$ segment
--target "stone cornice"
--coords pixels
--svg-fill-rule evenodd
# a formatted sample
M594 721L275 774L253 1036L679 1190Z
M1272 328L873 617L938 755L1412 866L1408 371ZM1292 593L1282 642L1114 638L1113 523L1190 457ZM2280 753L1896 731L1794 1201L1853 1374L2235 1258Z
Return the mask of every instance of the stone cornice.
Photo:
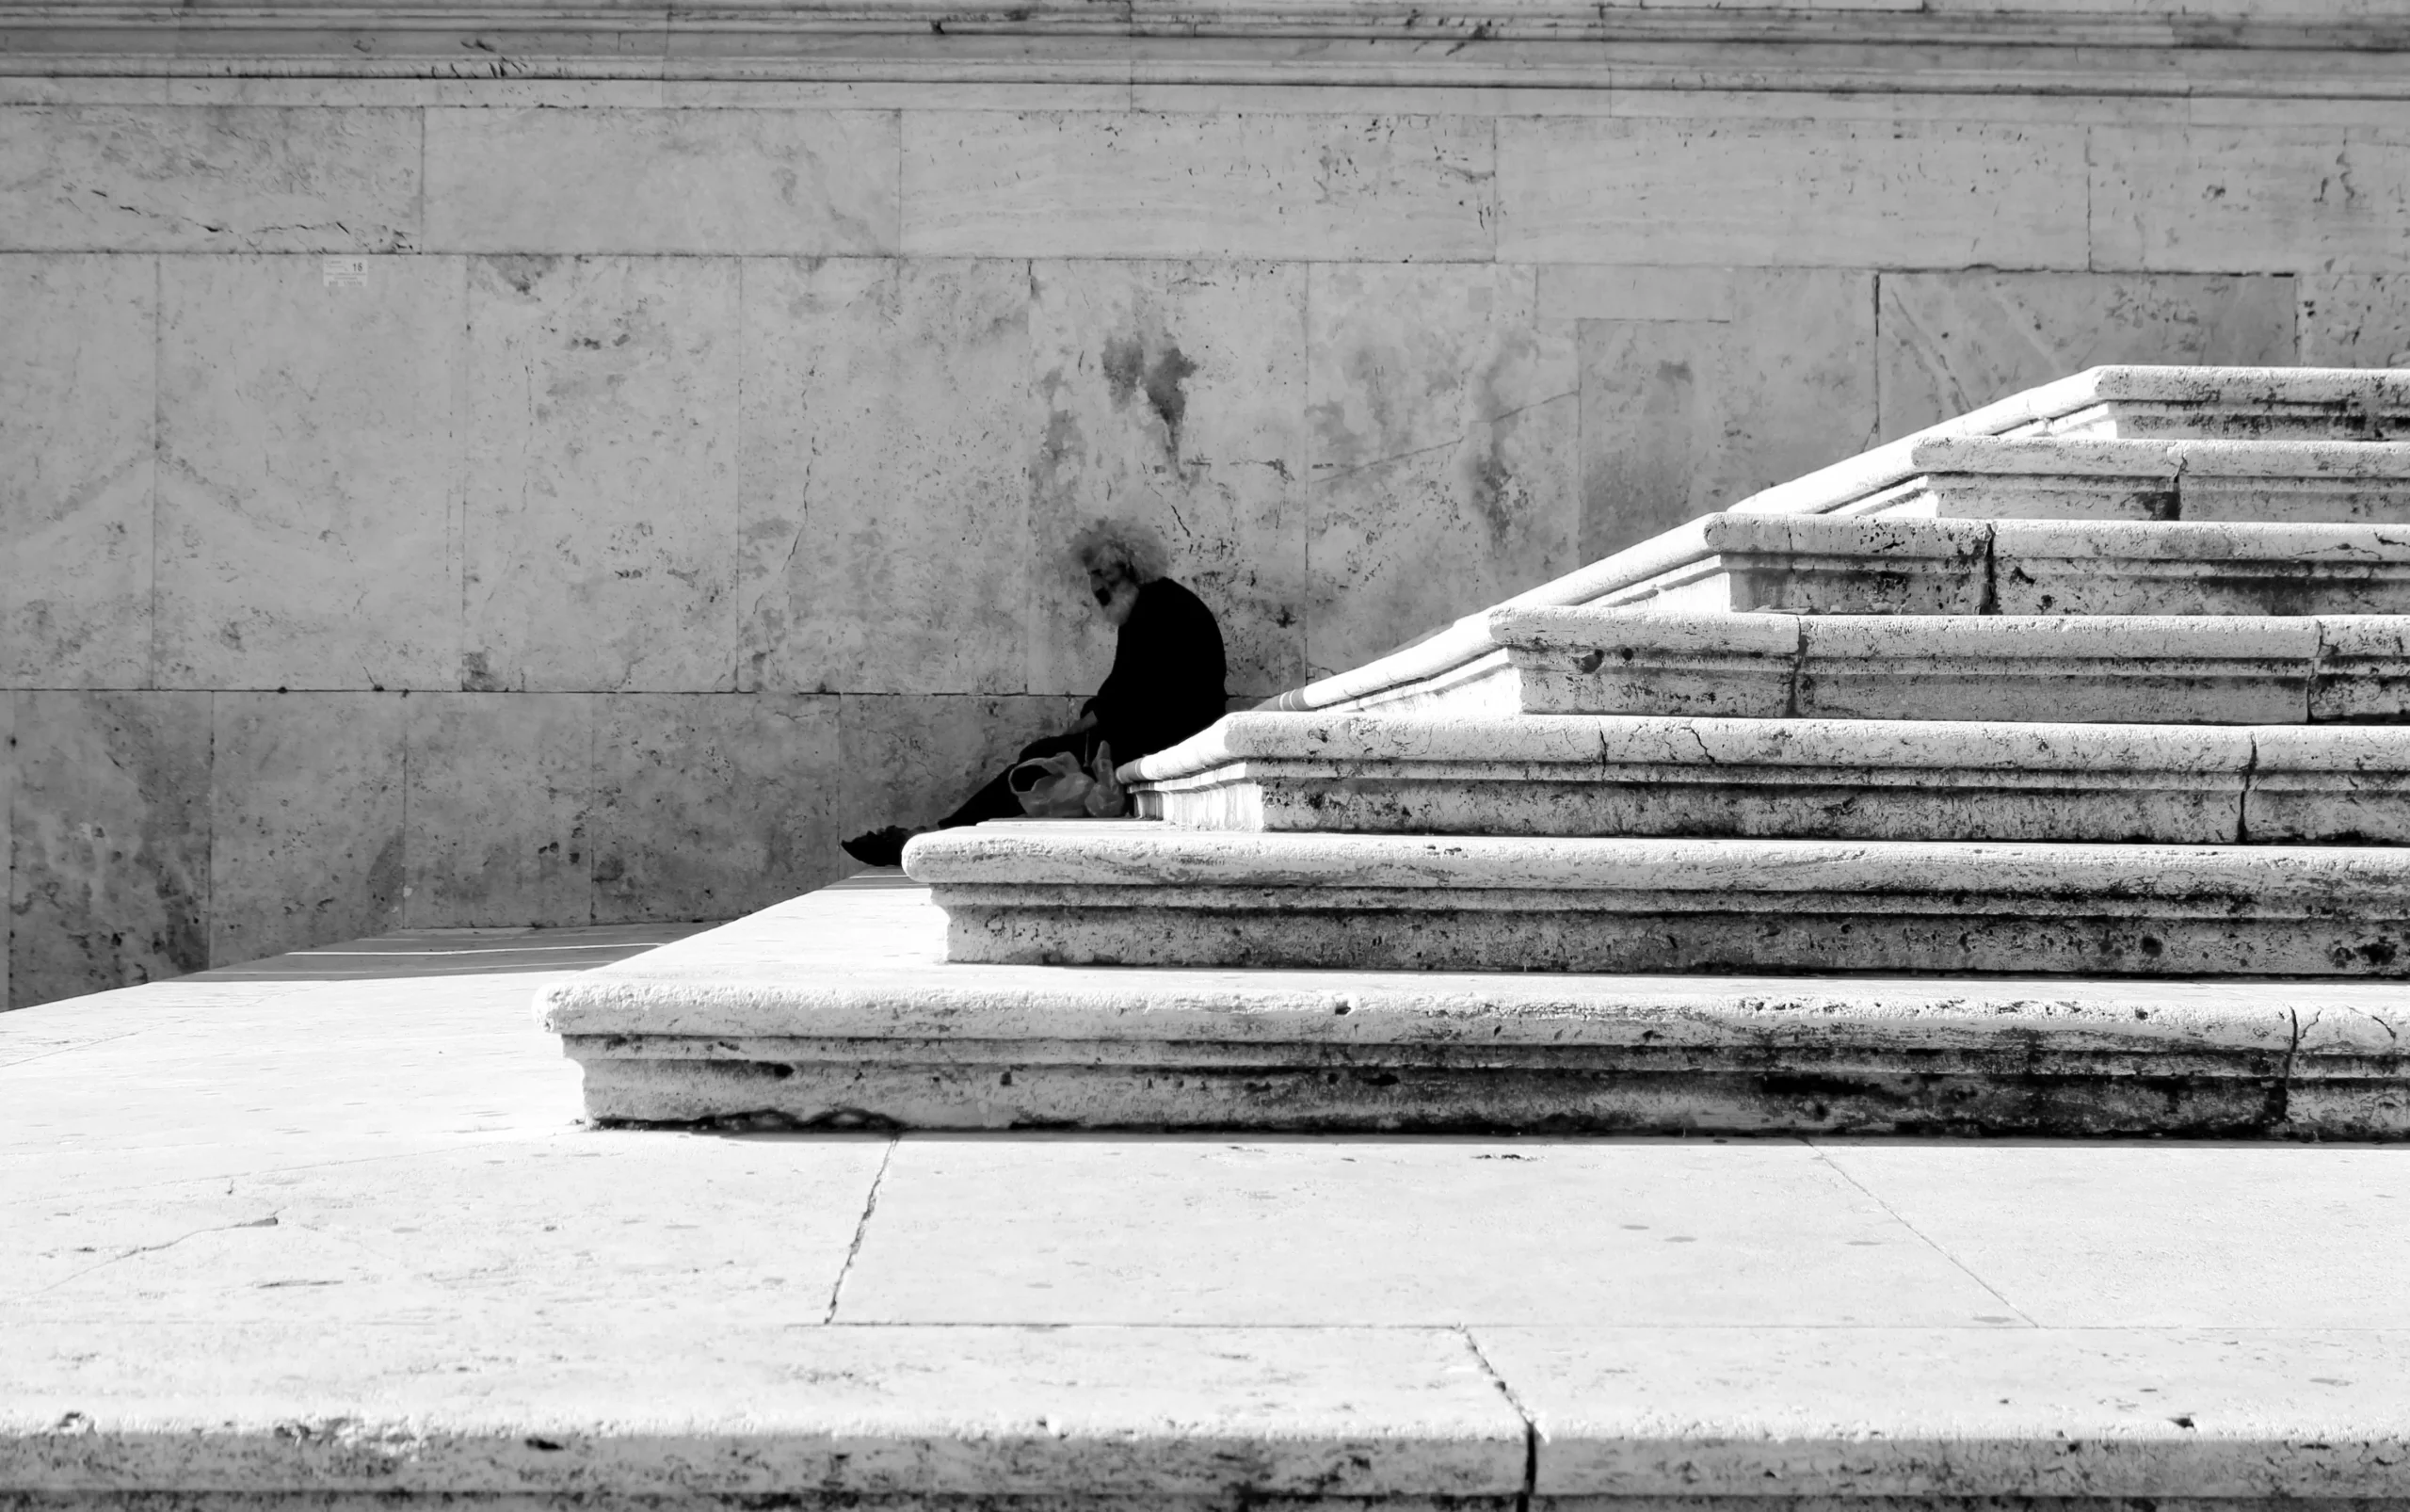
M488 0L453 6L0 4L0 74L99 75L966 81L1058 83L1242 83L1851 91L2410 99L2410 12L2384 15L2368 0L2096 0L2090 8L2055 0L1804 0L1791 7L1491 0L1434 10L1368 0L1042 0L984 8L921 1L564 7Z

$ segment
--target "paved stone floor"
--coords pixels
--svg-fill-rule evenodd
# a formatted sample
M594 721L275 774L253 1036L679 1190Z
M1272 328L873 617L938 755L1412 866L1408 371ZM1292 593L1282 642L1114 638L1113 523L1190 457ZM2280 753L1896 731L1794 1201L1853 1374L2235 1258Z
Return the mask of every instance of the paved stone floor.
M1174 1502L1747 1494L2404 1497L2410 1488L2410 1147L1769 1140L706 1134L584 1128L575 1071L529 1010L538 985L676 932L414 937L367 942L0 1015L0 1492L98 1502L142 1490L316 1497L395 1492L906 1499L1014 1492Z

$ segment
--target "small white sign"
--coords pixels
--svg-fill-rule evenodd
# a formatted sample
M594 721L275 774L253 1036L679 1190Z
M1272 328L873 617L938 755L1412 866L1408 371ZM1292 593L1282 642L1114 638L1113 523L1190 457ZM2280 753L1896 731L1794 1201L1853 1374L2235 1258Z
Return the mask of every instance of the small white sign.
M363 257L327 257L322 262L323 285L329 288L345 287L365 287L367 281L367 259Z

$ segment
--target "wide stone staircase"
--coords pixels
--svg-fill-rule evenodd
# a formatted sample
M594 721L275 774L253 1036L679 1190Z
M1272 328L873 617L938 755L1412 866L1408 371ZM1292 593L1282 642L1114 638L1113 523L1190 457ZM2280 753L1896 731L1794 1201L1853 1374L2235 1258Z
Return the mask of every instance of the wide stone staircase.
M1739 504L1131 765L1137 822L1015 822L920 837L905 861L944 916L943 960L889 963L904 980L785 999L755 983L740 1013L638 961L555 992L550 1019L587 1066L589 1104L607 1118L1354 1127L2140 1132L2410 1135L2410 372L2104 367L2005 401ZM870 1002L889 1003L884 1035L860 1032Z

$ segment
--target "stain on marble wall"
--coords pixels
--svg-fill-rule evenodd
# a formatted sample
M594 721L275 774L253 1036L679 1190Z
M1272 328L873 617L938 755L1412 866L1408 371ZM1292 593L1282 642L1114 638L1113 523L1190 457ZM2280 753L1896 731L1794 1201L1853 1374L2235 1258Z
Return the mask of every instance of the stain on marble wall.
M387 931L399 925L404 899L404 694L364 692L212 694L209 845L209 959L222 964Z
M2300 279L2299 361L2308 365L2410 367L2410 275L2310 274Z
M764 693L749 695L616 695L598 700L589 829L593 846L593 918L598 922L732 918L825 883L853 867L838 849L834 816L844 778L840 768L839 700L825 696Z
M1874 276L1812 268L1545 269L1541 314L1551 323L1570 323L1579 334L1581 510L1580 560L1595 560L1759 491L1855 454L1872 442L1876 428Z
M1110 668L1115 633L1099 616L1068 551L1074 535L1091 519L1129 520L1166 545L1172 576L1198 593L1221 620L1233 695L1262 697L1300 682L1305 669L1306 269L1265 263L1039 262L1031 266L1031 384L1040 430L1031 438L1032 692L1090 694Z
M2123 362L2283 366L2296 361L2296 281L2290 277L1974 271L1954 273L1881 275L1877 370L1884 440L1896 437L2085 367Z
M572 691L731 689L734 684L737 491L738 265L732 258L497 257L468 260L463 432L466 438L465 578L459 686L469 690Z
M1579 564L1580 504L1575 479L1579 395L1571 329L1538 321L1534 268L1471 265L1315 265L1308 270L1308 663L1312 676L1342 669Z
M13 685L98 688L143 686L150 682L157 263L148 256L0 254L0 679Z
M193 688L371 689L455 685L460 647L459 453L454 424L465 304L460 260L430 257L368 258L364 285L329 285L315 258L202 255L160 260L154 680L159 685Z
M431 108L426 119L427 247L435 250L512 253L879 254L897 250L899 120L894 111L757 109L667 109Z
M741 552L737 559L737 686L772 691L1019 693L1029 685L1028 454L1039 426L1028 386L1030 274L1025 263L748 260L744 265Z
M14 788L10 812L9 993L21 1005L182 974L207 964L211 908L210 694L54 691L14 694Z
M590 810L598 695L420 692L404 700L403 729L405 779L402 923L409 927L497 926L585 922L591 914Z
M0 248L10 250L203 251L402 251L417 246L421 200L421 111L394 108L304 108L79 105L0 108Z

